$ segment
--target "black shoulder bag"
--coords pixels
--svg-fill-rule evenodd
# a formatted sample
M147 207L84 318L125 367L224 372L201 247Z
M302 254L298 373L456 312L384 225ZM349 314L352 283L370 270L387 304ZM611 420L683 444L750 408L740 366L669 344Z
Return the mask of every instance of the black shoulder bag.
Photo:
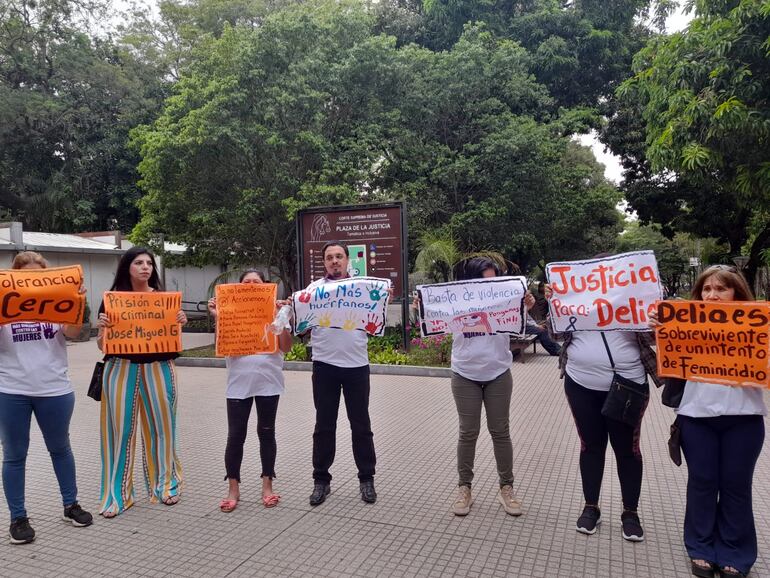
M639 384L618 374L615 370L614 362L605 336L602 331L601 335L613 370L613 377L611 385L601 411L602 415L613 420L620 421L632 426L638 424L646 408L649 398L649 386L645 376L644 383Z
M90 383L88 388L87 395L96 401L101 401L103 372L104 372L105 361L100 361L95 364Z

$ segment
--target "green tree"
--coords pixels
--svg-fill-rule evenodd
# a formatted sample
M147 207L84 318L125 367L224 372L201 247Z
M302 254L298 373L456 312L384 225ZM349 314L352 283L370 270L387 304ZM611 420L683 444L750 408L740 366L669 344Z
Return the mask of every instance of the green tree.
M748 243L750 261L745 271L752 282L761 260L761 251L770 245L770 222L765 209L770 203L770 149L767 145L770 132L770 108L767 97L770 92L770 61L767 50L767 40L770 29L770 4L760 0L738 0L711 2L695 1L695 17L683 33L654 39L636 58L634 69L636 73L619 91L630 115L641 112L643 132L627 137L627 147L619 137L620 149L625 148L642 170L636 175L638 198L630 200L634 207L645 206L646 216L666 225L673 223L702 236L713 235L729 243L731 254L739 254ZM640 126L628 117L628 126Z
M688 270L689 262L680 245L665 237L657 226L641 226L637 221L628 223L623 233L618 239L615 249L619 252L624 252L640 250L651 250L655 253L662 284L667 295L673 296L678 294L684 277Z
M569 140L575 123L570 114L554 116L549 91L532 76L530 54L515 42L497 39L482 26L470 27L449 52L435 52L413 44L400 46L394 37L379 34L379 13L358 2L319 1L270 13L259 26L229 26L188 64L157 122L134 131L134 142L142 157L142 219L134 233L137 240L165 238L189 245L189 259L265 263L279 269L282 279L292 286L295 258L293 217L297 209L313 205L404 199L408 200L412 256L422 235L443 227L459 241L462 253L493 249L522 264L547 256L565 257L610 242L619 229L618 191L603 178L601 168L587 150Z
M52 231L69 231L90 228L130 228L139 216L135 204L139 196L135 183L137 158L126 149L129 128L147 121L160 104L152 77L127 54L105 39L89 36L85 22L103 7L102 3L67 0L8 0L0 5L0 192L1 204L10 217L22 220L28 228Z

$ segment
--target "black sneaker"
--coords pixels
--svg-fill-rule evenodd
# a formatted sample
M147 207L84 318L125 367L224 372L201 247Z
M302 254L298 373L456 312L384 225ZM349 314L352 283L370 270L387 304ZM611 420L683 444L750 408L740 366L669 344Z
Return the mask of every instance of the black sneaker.
M75 503L64 508L63 519L65 521L69 521L73 526L80 527L90 526L94 519L90 513L82 509L76 501Z
M639 517L636 512L630 511L624 511L621 517L622 531L622 535L625 540L635 542L640 542L644 540L644 532Z
M309 498L309 503L311 506L315 506L319 505L324 502L326 498L330 493L330 484L321 482L315 482L314 486L314 490Z
M576 530L581 533L591 535L595 533L598 525L601 523L601 516L600 509L596 506L586 505L581 515L578 519L576 525Z
M35 538L35 530L30 526L28 517L20 517L15 519L11 522L9 531L10 541L13 544L18 544L31 543Z

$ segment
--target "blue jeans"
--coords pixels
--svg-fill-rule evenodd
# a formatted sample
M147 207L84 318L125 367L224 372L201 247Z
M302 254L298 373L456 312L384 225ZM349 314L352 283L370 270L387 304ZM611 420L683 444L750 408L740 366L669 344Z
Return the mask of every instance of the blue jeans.
M547 329L544 328L537 325L527 324L525 328L525 334L535 335L537 339L550 355L553 356L559 355L561 350L561 346L551 339Z
M73 392L61 396L41 397L0 393L0 438L3 450L2 481L5 494L12 520L27 515L24 498L25 482L25 466L30 438L31 415L34 413L50 454L62 497L64 506L70 505L77 501L75 464L69 441L69 426L74 407L75 397Z

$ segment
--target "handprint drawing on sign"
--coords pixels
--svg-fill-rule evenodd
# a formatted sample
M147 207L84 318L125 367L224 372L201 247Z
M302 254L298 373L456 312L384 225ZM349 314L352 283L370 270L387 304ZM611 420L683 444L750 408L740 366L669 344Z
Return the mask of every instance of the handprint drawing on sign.
M384 322L377 323L378 317L376 314L371 314L371 312L368 316L368 322L361 321L364 325L364 329L367 333L371 335L375 335L377 331L381 328Z
M53 339L58 332L58 330L54 330L53 324L43 323L42 325L43 331L43 335L45 339Z
M369 296L372 301L379 301L382 297L381 291L385 285L378 283L371 285L367 285L367 289L369 292Z
M330 314L326 314L319 318L318 325L321 327L330 327L331 325L331 316Z
M311 293L307 292L301 292L298 298L299 302L304 303L308 303L311 299Z
M314 315L310 314L303 318L297 326L296 331L298 333L302 333L307 330L314 319Z
M350 313L348 317L345 320L343 324L342 329L349 331L356 329L356 317L354 313Z

